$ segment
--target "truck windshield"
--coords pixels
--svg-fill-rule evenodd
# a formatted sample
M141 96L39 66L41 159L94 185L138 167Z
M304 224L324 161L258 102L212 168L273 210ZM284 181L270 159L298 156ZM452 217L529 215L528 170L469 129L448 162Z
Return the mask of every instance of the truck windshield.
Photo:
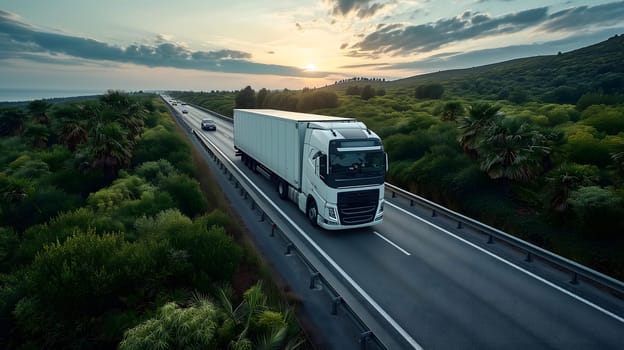
M375 150L356 151L352 151L341 149L340 151L336 150L331 151L329 157L329 167L328 171L329 185L335 187L366 185L379 184L383 183L385 174L385 155L383 151L379 149Z

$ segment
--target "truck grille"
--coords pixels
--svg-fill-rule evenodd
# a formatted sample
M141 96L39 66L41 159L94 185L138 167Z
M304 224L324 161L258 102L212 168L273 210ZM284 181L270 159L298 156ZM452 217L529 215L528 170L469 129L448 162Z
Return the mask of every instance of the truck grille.
M373 221L377 210L379 195L379 189L374 189L374 190L339 192L337 197L339 217L342 225L354 225L366 223Z

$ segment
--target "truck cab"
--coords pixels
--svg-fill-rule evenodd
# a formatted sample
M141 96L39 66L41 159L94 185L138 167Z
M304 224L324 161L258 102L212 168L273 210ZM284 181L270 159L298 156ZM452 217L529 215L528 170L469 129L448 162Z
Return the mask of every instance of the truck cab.
M326 229L358 228L381 223L383 218L384 188L387 160L380 138L360 121L326 123L322 122L313 122L308 124L303 151L302 191L297 203L312 222Z

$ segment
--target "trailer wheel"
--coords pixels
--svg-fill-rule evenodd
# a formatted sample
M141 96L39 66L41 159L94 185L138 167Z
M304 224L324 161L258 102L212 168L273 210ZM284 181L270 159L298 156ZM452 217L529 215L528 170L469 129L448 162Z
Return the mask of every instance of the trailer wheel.
M252 159L251 162L251 170L255 173L257 173L258 172L257 167L257 163L258 165L257 161L256 161Z
M318 216L317 207L315 202L312 198L312 200L309 200L307 205L306 214L313 226L318 226L317 218Z
M277 186L277 190L278 194L281 199L286 200L288 197L288 184L284 181L280 179L279 178Z

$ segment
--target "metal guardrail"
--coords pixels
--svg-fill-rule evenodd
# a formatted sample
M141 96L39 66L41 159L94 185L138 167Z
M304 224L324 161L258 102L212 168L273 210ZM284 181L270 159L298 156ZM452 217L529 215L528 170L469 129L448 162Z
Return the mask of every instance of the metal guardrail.
M467 226L487 236L487 243L493 243L498 240L524 252L526 262L531 262L535 259L539 259L553 265L570 274L570 283L577 284L582 280L589 282L599 287L607 289L617 297L624 298L624 283L620 281L594 270L556 254L497 229L446 208L436 203L421 197L391 184L386 183L386 188L394 199L398 195L409 200L410 207L416 204L431 210L431 216L442 215L456 222L458 230Z
M317 282L322 283L330 293L332 298L330 314L337 315L339 305L349 313L351 317L357 324L362 331L359 340L360 349L367 349L370 342L374 342L378 349L388 349L377 336L370 329L348 302L343 295L340 294L325 275L319 271L301 249L289 238L289 234L280 228L288 226L285 224L278 225L279 219L271 216L269 208L267 208L260 196L248 185L241 179L240 170L231 167L226 159L227 157L209 140L199 133L173 110L172 110L179 124L188 132L194 135L207 151L223 172L228 176L230 181L234 183L236 187L244 198L251 200L252 210L260 210L260 221L269 223L271 230L270 236L273 237L277 234L286 242L286 249L285 254L290 256L293 252L298 254L298 255L308 268L312 272L310 276L309 288L314 289Z

